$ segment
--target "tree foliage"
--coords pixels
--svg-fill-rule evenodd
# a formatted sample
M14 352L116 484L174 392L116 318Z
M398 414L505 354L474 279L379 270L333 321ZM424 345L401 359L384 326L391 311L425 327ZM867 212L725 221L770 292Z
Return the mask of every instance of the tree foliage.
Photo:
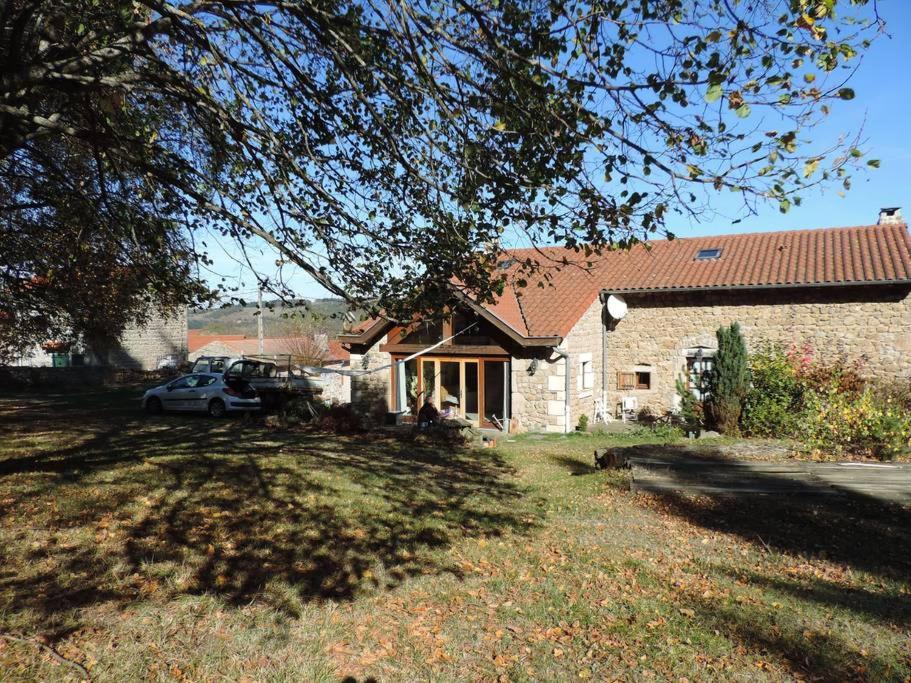
M484 301L501 290L505 274L493 267L505 242L560 243L589 254L609 244L625 245L664 230L671 214L705 217L718 192L736 193L746 212L769 200L786 210L807 187L838 177L844 182L861 153L850 139L817 141L809 133L836 100L854 97L844 82L881 22L865 0L417 0L408 3L356 0L5 0L0 9L0 205L4 246L0 268L8 315L24 321L34 305L56 318L64 312L54 295L22 294L36 276L49 283L66 282L76 262L104 254L103 268L127 268L142 294L172 304L206 297L199 284L215 241L234 245L253 268L255 252L265 249L277 259L277 270L258 268L257 277L276 295L292 297L286 274L301 270L336 295L395 317L444 299L453 280ZM67 235L68 248L39 253L50 235ZM526 270L560 266L529 260Z
M740 433L740 418L750 387L749 361L744 339L741 333L739 323L734 322L728 327L720 327L716 333L718 348L713 360L713 364L709 378L710 390L710 405L714 420L722 433L736 435Z

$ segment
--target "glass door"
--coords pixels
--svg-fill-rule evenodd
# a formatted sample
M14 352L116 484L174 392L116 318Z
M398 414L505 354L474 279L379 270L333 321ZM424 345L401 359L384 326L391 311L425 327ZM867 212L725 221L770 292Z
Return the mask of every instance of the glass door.
M462 408L461 373L462 363L458 361L441 361L439 363L440 388L439 405L440 410L448 409L452 410L452 417L462 415Z
M438 371L436 362L432 360L424 360L422 363L422 393L420 403L422 406L426 398L431 398L436 406L439 407L439 403L437 399L436 392Z
M485 425L503 429L505 425L505 420L508 414L508 403L509 384L507 379L508 365L507 361L492 361L484 360L483 365L483 415Z
M476 361L465 361L463 365L464 371L463 377L464 381L464 386L463 393L464 399L463 414L466 419L475 423L479 423L479 392L478 371L479 363Z
M411 415L416 415L426 398L430 398L441 412L451 403L451 416L463 418L479 426L503 429L506 425L504 420L510 416L510 366L508 361L502 360L422 357L405 362L403 375L405 404ZM395 358L393 372L393 395L397 391L398 377L395 370L399 359Z

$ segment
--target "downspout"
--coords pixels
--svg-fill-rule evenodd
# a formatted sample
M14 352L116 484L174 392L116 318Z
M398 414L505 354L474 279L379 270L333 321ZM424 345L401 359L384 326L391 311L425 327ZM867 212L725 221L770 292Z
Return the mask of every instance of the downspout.
M554 348L555 354L564 359L565 365L565 380L564 419L564 433L568 433L571 431L570 426L571 377L570 370L569 354L558 348Z
M609 317L607 313L607 294L603 289L599 294L599 300L602 306L601 316L602 340L602 370L601 393L601 403L603 411L608 411L608 355L607 334L609 321Z

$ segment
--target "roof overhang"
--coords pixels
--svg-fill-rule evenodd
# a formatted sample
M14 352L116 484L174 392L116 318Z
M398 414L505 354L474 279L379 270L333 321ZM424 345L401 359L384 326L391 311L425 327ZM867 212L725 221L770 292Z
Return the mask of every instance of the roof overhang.
M513 343L523 348L538 349L557 347L562 343L563 338L559 336L527 336L522 334L482 305L473 300L462 292L454 290L454 297L461 303L472 310L506 336ZM368 328L357 334L341 334L337 336L338 342L355 347L368 348L374 344L397 324L385 319L380 319Z
M604 294L619 294L623 295L648 294L694 293L757 290L771 290L825 288L883 286L911 286L911 279L832 282L808 283L781 283L738 285L723 285L684 287L628 288L607 288L600 290Z
M508 337L515 343L525 348L547 348L559 346L563 340L561 336L527 336L522 334L482 305L473 300L462 292L456 290L454 293L456 298Z

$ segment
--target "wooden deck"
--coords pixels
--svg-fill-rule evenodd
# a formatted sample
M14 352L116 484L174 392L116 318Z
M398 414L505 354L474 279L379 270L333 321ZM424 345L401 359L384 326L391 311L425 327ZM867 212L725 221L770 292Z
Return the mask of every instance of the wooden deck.
M835 463L732 461L686 458L636 457L630 460L633 491L674 492L696 495L729 496L761 495L782 496L861 496L889 502L911 505L911 465L880 463Z

